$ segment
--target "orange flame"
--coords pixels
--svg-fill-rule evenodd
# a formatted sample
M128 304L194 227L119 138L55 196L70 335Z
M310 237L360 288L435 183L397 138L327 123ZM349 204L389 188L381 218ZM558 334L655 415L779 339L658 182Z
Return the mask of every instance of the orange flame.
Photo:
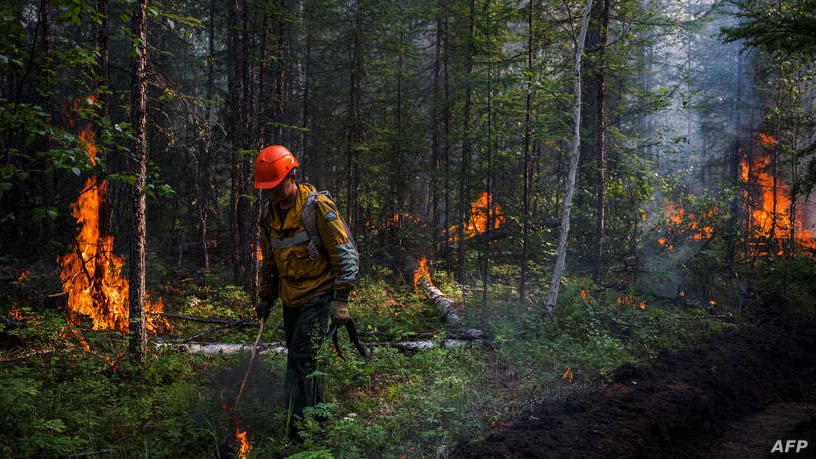
M689 238L696 240L708 240L713 236L714 232L713 227L702 222L709 221L713 219L719 211L717 208L711 208L702 213L699 218L693 213L687 211L682 207L676 206L666 198L664 201L664 211L667 219L666 222L668 228L671 233L687 233ZM664 236L657 241L661 245L665 245L667 240Z
M572 383L574 376L574 375L573 371L571 367L568 367L562 374L562 379Z
M398 212L391 216L390 220L393 221L393 225L399 226L410 223L417 224L422 224L422 218L414 216L410 213L406 212Z
M113 252L114 241L112 236L102 234L99 227L100 209L105 200L108 182L93 176L87 179L79 197L71 206L72 214L81 229L75 238L74 250L57 259L61 269L60 276L64 290L68 295L68 311L69 319L75 322L79 315L89 316L95 330L104 329L118 330L123 333L127 333L129 318L129 286L127 280L120 275L124 260ZM163 311L164 305L161 299L155 303L149 301L145 303L146 319L146 327L149 332L155 333L161 328L170 328L166 318L159 314ZM91 162L95 165L97 149L94 142L95 136L92 126L88 126L79 136ZM93 95L89 100L93 101Z
M81 333L76 327L77 324L76 321L69 319L68 327L61 331L59 334L60 337L74 342L87 352L91 351L90 345Z
M6 315L9 318L16 321L23 321L25 317L23 311L16 305L9 309Z
M805 217L802 206L796 206L795 219L791 214L791 187L774 176L772 169L773 160L766 151L749 161L748 155L742 150L743 154L740 165L740 176L743 183L750 186L744 195L750 207L750 238L756 242L767 241L776 245L777 249L774 253L778 255L786 254L785 241L789 241L793 231L796 245L816 251L816 231L805 226ZM771 255L772 247L762 247L762 243L755 243L750 251L751 256ZM770 149L778 145L778 141L768 134L757 133L762 145Z
M247 431L242 431L236 426L235 438L240 441L240 445L237 457L241 459L245 459L250 452L251 452L253 448L252 444L248 441L247 436Z
M624 295L622 296L618 296L615 301L617 305L631 305L635 308L638 308L642 310L646 310L646 302L635 297L630 295Z
M423 279L430 280L430 275L427 263L427 258L423 257L418 263L418 267L413 276L413 281L415 289L418 289L419 282Z
M487 231L490 218L492 216L493 224L493 229L498 229L505 220L501 207L493 204L493 197L486 192L482 193L470 206L470 218L463 230L466 239ZM455 225L449 228L450 237L450 241L457 241L459 225Z
M28 277L29 276L31 271L29 270L24 270L19 276L17 280L17 283L21 283L25 281Z
M758 132L757 135L762 145L767 148L774 148L778 145L778 141L772 136L764 133Z

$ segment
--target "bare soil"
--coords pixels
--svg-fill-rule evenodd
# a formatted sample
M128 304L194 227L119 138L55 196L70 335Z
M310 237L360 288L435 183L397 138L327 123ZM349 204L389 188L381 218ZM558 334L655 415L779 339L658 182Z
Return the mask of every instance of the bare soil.
M713 457L740 458L781 456L771 452L776 440L806 440L810 445L798 453L789 452L790 457L816 457L816 320L796 313L781 299L772 295L762 295L750 310L751 325L718 333L685 350L663 354L646 366L625 365L615 371L611 382L594 391L574 395L561 400L545 401L507 426L488 433L482 441L466 441L452 449L450 457L643 457Z

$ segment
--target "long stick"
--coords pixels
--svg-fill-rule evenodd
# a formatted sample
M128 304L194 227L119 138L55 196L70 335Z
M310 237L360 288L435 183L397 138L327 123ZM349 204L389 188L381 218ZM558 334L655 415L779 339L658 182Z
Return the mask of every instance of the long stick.
M232 408L234 412L237 410L237 406L246 386L251 370L254 361L257 355L258 348L264 327L264 320L259 318L259 330L255 340L253 346L250 359L242 381L239 390Z

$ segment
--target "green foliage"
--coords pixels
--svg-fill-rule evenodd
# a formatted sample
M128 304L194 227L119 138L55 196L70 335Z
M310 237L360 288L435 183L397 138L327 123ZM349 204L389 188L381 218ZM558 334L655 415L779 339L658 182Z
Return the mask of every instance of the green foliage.
M464 327L478 327L493 334L490 343L448 349L441 347L447 333L435 311L418 297L410 286L385 281L391 277L364 279L351 304L360 328L393 334L388 340L402 340L410 332L435 331L434 349L407 353L386 345L375 347L369 360L359 356L345 337L340 340L345 361L334 356L329 340L320 349L318 371L325 376L326 403L308 410L298 432L304 443L295 446L286 440L287 411L276 393L282 389L286 357L272 354L260 355L238 413L241 429L247 431L254 448L250 457L433 457L457 441L477 437L486 426L519 412L531 397L545 397L596 383L622 363L645 361L665 349L675 349L724 326L701 309L685 309L660 303L636 293L604 289L583 278L567 278L554 318L542 318L539 301L520 308L513 287L498 282L491 288L486 306L470 300ZM124 357L125 341L117 335L85 332L93 352L59 351L0 369L0 455L24 457L60 456L103 450L126 455L136 450L148 456L212 456L234 429L233 420L219 405L219 400L229 401L243 375L247 356L203 357L168 350L152 353L142 366L134 366ZM163 287L179 297L173 312L229 320L246 316L247 295L239 288L225 284L197 285L181 279L172 269L164 269L169 280ZM13 333L31 346L63 345L64 318L27 312L37 318L34 326ZM241 329L208 336L213 340L250 343L254 331ZM493 279L514 279L517 265L496 265L492 269ZM452 296L459 288L441 271L434 274L437 285ZM176 324L177 336L187 337L211 326ZM281 340L273 315L263 341ZM573 383L561 378L568 368L575 376Z
M735 2L740 11L736 15L743 20L737 26L723 28L723 34L727 41L743 40L748 46L758 46L772 52L779 52L807 57L816 54L816 0L798 0L789 2L781 2L777 4L766 4L748 1Z
M560 378L561 372L570 367L583 380L592 380L627 362L637 362L656 357L660 351L679 348L706 334L716 331L723 327L703 310L682 308L672 305L666 305L633 292L622 292L600 288L587 278L567 279L559 295L559 301L552 318L542 318L539 312L544 310L543 299L534 308L519 310L516 305L507 305L508 309L502 309L495 320L496 340L501 344L500 353L528 384L532 384L541 389L542 384L550 384Z
M796 255L789 257L773 257L756 259L753 264L746 266L740 271L740 275L744 282L743 287L749 286L753 291L762 292L774 292L780 295L801 311L811 313L816 313L816 307L813 300L816 296L816 285L813 281L816 277L816 265L811 255Z

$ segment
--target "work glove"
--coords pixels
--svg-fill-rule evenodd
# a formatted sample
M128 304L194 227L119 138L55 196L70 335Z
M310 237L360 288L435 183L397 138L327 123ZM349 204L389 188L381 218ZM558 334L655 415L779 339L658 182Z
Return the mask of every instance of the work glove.
M333 298L330 304L330 315L333 322L338 325L343 325L350 319L350 315L348 307L349 291L347 290L338 289L333 292Z
M273 302L268 300L261 300L255 305L256 315L258 319L264 322L269 318L270 312L272 308Z

